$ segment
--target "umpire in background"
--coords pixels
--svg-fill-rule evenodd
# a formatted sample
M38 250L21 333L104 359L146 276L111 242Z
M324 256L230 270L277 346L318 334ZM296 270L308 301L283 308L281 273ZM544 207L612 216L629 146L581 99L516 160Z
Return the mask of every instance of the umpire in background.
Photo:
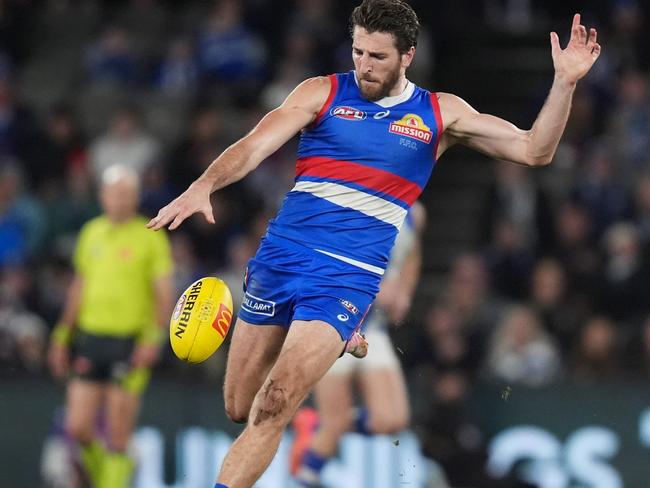
M69 378L66 401L66 427L68 434L79 443L81 463L92 486L98 488L124 488L129 486L134 464L126 452L135 424L142 394L148 383L151 368L157 360L171 310L172 290L171 280L172 262L169 242L166 234L152 232L146 228L146 220L136 213L139 199L139 179L135 172L124 166L117 165L108 168L101 177L101 202L104 213L85 224L80 233L74 256L75 275L69 290L60 321L52 333L48 361L55 378ZM99 440L96 430L100 413L104 415L106 427L106 443Z

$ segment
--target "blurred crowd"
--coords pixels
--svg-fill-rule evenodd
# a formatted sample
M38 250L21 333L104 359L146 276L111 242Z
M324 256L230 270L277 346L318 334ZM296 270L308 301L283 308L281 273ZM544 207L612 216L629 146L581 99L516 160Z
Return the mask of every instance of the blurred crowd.
M226 0L180 2L149 0L109 1L25 0L6 3L0 11L0 369L3 375L25 371L44 375L43 352L71 277L70 257L80 225L100 212L96 194L97 175L117 161L135 168L142 176L142 214L151 215L186 188L222 150L251 128L263 113L278 105L297 83L309 76L351 69L346 17L356 2L339 0ZM565 137L552 166L539 172L494 162L494 175L476 222L482 229L480 242L471 242L449 265L442 289L424 315L412 317L398 332L400 352L422 406L416 413L427 453L463 473L467 456L479 456L481 439L462 407L476 381L495 381L507 387L539 387L560 381L596 382L609 379L650 377L650 45L647 6L640 0L592 1L582 18L598 27L603 53L594 70L578 87ZM195 217L171 235L176 269L174 277L177 292L202 275L218 274L238 296L243 270L285 192L293 185L295 140L278 151L247 178L213 196L215 227ZM505 31L514 39L571 15L573 2L485 1L480 4L479 28ZM452 1L433 9L427 1L412 1L424 24L416 63L410 77L435 90L437 52L445 50L445 34L464 23L440 20L438 13L453 15ZM219 376L221 364L216 366L205 374Z

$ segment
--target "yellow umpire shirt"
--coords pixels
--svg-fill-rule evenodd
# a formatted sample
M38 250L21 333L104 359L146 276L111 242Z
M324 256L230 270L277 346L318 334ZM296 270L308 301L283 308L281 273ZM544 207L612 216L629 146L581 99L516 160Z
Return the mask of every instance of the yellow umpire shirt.
M146 220L140 216L136 216L125 222L116 224L103 215L87 222L81 230L74 258L75 271L83 278L82 294L77 326L81 330L91 334L116 337L127 337L138 336L146 327L157 327L155 303L154 280L170 274L172 270L171 250L167 235L162 231L154 232L146 228Z

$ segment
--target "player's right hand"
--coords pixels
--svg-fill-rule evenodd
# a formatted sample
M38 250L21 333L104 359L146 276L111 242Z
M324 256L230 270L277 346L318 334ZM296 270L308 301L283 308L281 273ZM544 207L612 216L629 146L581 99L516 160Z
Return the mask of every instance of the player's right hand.
M69 370L70 354L69 347L62 344L52 343L49 349L47 359L50 370L53 376L58 379L62 379L66 377Z
M172 230L176 229L185 219L196 213L202 213L209 223L214 224L215 220L212 212L212 208L210 200L211 189L209 185L197 180L182 194L160 210L156 216L148 222L147 227L154 230L158 230L170 224L168 228Z

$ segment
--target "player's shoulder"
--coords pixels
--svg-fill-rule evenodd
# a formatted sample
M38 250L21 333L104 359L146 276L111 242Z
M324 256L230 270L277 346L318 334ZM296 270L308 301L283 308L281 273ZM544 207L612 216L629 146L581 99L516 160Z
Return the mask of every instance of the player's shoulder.
M305 80L298 85L294 91L294 93L298 92L298 93L313 97L316 96L328 96L333 84L336 83L331 75L329 76L314 76Z
M335 82L332 82L328 76L315 76L307 79L298 84L281 105L280 110L293 110L298 109L312 113L315 117L330 97L331 92Z
M445 92L435 92L435 96L436 95L440 103L451 104L455 104L466 103L462 98L457 95L451 93Z
M451 93L441 92L437 92L436 95L437 96L442 116L445 121L445 125L448 126L464 114L472 113L476 113L476 111L469 103L459 96Z

